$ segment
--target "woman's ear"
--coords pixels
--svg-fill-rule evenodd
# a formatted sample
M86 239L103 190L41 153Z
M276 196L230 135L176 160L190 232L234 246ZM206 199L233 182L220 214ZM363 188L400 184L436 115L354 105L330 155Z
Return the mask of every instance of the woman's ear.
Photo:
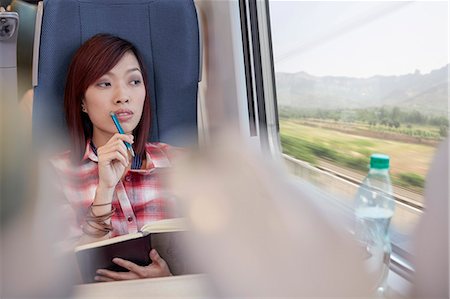
M85 99L82 99L82 102L81 107L83 112L87 113L87 107L86 109Z

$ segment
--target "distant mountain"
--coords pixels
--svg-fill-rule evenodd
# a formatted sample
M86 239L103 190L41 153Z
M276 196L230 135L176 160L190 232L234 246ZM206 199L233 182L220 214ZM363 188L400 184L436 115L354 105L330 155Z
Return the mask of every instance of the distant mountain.
M396 76L375 76L368 78L358 78L331 76L314 76L301 71L295 74L285 73L276 73L277 93L278 104L298 108L321 108L325 109L348 108L361 108L387 106L396 106L420 110L431 113L447 113L449 97L448 93L449 75L448 71L449 65L447 65L424 75L417 71L415 73Z

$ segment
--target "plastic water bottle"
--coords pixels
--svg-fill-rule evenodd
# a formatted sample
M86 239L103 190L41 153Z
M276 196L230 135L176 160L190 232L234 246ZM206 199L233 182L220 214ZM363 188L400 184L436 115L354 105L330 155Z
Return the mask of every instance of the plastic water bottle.
M390 221L394 213L395 203L392 194L392 188L389 173L389 156L378 154L372 154L370 161L370 169L368 174L359 188L354 203L356 219L355 236L361 244L364 259L369 275L377 281L376 292L382 296L386 289L389 268L391 249L391 245L389 235L389 227Z

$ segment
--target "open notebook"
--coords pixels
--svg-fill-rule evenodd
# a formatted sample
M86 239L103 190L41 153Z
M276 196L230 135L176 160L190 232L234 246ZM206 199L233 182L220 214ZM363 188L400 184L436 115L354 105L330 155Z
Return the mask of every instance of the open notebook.
M167 263L173 275L193 273L188 266L189 262L186 260L183 243L188 233L186 227L186 221L182 218L173 218L152 222L144 225L140 231L135 233L119 236L112 238L75 247L75 251L83 281L86 283L95 282L94 278L96 274L96 270L101 268L116 271L129 271L111 262L113 258L118 257L128 260L143 266L149 265L151 261L149 257L149 253L151 249L155 248L159 254Z

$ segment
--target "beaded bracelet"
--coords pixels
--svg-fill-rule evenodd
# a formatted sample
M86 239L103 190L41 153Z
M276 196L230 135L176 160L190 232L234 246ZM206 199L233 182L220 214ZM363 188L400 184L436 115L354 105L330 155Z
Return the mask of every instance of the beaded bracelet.
M106 220L110 219L115 212L114 206L111 211L105 214L101 215L96 215L92 210L92 206L103 206L108 204L95 205L91 204L88 210L88 213L85 217L85 224L82 228L83 232L88 235L94 237L102 237L106 235L113 230L112 225L106 223ZM92 230L87 229L86 225L91 227L95 229L95 232L91 231ZM97 225L93 225L94 222Z
M112 204L110 203L97 204L93 204L92 202L91 207L103 206L110 205Z

